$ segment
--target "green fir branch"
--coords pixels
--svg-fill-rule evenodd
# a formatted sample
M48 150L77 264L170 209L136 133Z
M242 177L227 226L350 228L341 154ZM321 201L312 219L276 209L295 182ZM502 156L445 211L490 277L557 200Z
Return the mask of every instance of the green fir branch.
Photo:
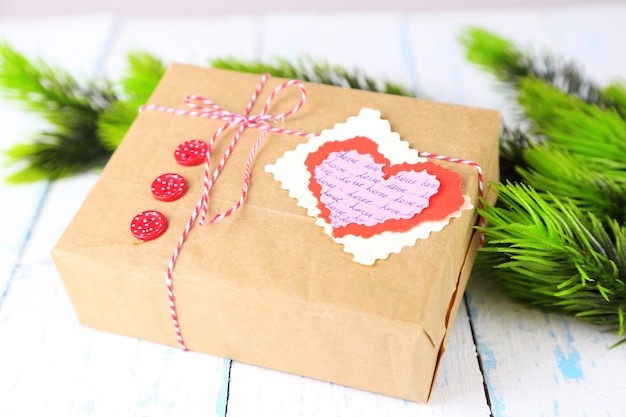
M576 119L576 114L568 114L564 124L553 129L546 129L546 123L557 120L555 113L567 109L578 110L579 105L572 105L578 102L594 108L599 112L615 115L618 119L626 120L626 89L623 84L615 83L603 90L594 82L584 77L576 63L559 58L548 52L539 54L531 50L522 50L512 42L484 29L471 27L463 31L460 37L460 42L465 49L467 60L496 78L509 94L517 98L523 111L521 116L525 123L532 122L531 129L514 129L505 127L500 144L502 172L502 180L516 181L520 179L512 167L528 168L525 160L522 155L526 147L534 143L542 143L560 134L563 127L567 127L569 122ZM513 137L505 133L516 132Z
M465 49L467 60L494 76L513 92L517 91L518 84L528 77L544 81L570 96L578 98L587 103L596 105L603 109L613 108L619 111L622 116L626 115L625 109L614 96L605 92L593 81L584 76L578 63L572 61L568 61L549 52L543 52L539 53L529 48L525 50L520 49L511 41L499 36L493 32L480 28L470 27L463 31L460 37L460 42Z
M30 182L44 179L58 179L101 165L112 153L102 145L96 133L97 117L115 98L108 83L98 84L92 82L85 86L81 85L64 70L50 66L40 59L32 62L5 43L0 43L0 93L2 97L19 105L22 109L36 114L49 122L52 130L39 134L29 145L17 145L5 153L9 164L21 165L19 169L7 178L7 182L16 183Z
M6 43L0 43L0 95L4 98L20 104L25 110L37 113L53 124L61 127L61 123L65 122L67 117L63 112L67 110L72 111L74 116L85 114L85 118L92 113L101 111L114 98L109 85L97 86L93 82L86 86L81 86L68 72L61 68L51 66L41 59L31 60L11 47Z
M553 144L577 154L626 163L626 120L622 119L616 109L604 109L563 92L552 86L538 79L529 78L522 81L519 86L518 101L528 118L533 121L537 132L547 138Z
M569 314L616 331L622 338L626 327L624 322L626 263L625 241L626 198L626 87L620 83L614 83L603 89L593 82L583 78L582 73L575 65L547 54L539 57L531 51L522 51L511 42L482 29L469 29L462 39L469 60L492 74L518 102L524 129L504 129L500 146L503 184L496 185L500 198L495 206L487 205L480 212L489 222L485 229L486 243L475 263L474 274L499 281L506 293L519 300L547 309Z
M624 312L626 305L626 229L613 219L603 221L591 213L581 211L574 202L558 199L548 194L541 195L529 185L508 183L496 185L501 203L500 208L487 205L478 212L488 220L489 226L482 229L489 243L482 251L495 253L500 259L506 259L497 265L497 275L502 285L513 298L551 310L559 311L608 328L617 332L619 338L625 333Z

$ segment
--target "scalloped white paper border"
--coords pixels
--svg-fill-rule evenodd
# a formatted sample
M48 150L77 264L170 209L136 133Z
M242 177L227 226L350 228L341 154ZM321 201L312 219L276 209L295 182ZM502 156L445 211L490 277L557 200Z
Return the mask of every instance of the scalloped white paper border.
M428 161L418 156L417 150L411 149L409 143L401 139L399 134L391 131L389 122L382 119L379 111L363 107L358 116L350 117L346 122L335 125L332 129L325 130L318 136L311 138L308 142L298 145L293 151L288 151L274 163L266 166L265 171L274 175L274 179L282 184L282 188L288 191L290 196L297 200L298 206L305 208L309 216L315 217L317 225L323 227L325 232L336 242L343 245L345 252L352 254L355 262L365 265L373 265L377 259L387 259L391 253L400 253L405 246L413 246L418 239L426 239L433 232L440 231L454 218L461 217L463 210L473 209L469 196L464 195L464 203L461 208L442 220L421 223L407 232L384 232L368 238L352 235L337 238L332 235L333 227L321 217L317 199L309 188L310 174L305 164L308 155L318 150L324 143L334 141L344 141L359 136L365 136L377 143L379 152L387 158L392 165L403 163L413 164Z

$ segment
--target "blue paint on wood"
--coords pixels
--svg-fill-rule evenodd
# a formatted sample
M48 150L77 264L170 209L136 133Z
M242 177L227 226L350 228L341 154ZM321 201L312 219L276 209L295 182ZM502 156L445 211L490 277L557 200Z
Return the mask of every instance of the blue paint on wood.
M492 380L492 371L496 370L498 362L494 351L490 349L489 345L480 334L476 334L475 337L478 353L482 366L483 377L486 385L491 405L492 416L497 417L506 415L506 408L505 401L500 390L498 390L498 384ZM471 322L477 321L479 315L479 311L476 305L481 305L485 303L482 300L476 303L470 291L466 291L464 295L466 305L469 309L469 317Z
M569 330L569 326L566 320L563 317L563 325L566 342L565 347L562 347L561 344L557 344L554 350L554 354L559 371L563 378L567 380L576 379L584 379L584 374L582 368L580 355L574 344L574 338ZM548 333L554 340L558 342L558 337L552 330ZM547 314L545 319L549 321Z
M556 358L558 368L562 376L566 379L575 379L584 378L584 376L581 365L581 360L579 352L571 346L569 346L567 352L563 352L560 346L557 346L554 351L554 354Z
M229 396L230 374L232 362L230 359L223 359L222 378L220 389L218 393L218 397L216 403L216 416L222 417L226 417L228 400Z
M506 410L505 402L502 396L501 392L499 392L492 382L491 377L491 371L496 369L497 365L495 354L482 339L481 335L476 335L476 338L478 350L482 364L485 382L487 386L488 391L491 404L492 414L497 417L505 415L505 408Z
M95 403L93 399L88 399L79 406L77 410L77 415L89 415L93 413Z

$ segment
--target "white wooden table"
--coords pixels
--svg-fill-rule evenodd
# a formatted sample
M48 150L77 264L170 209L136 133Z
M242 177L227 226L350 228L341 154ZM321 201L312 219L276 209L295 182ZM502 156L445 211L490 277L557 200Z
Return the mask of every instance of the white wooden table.
M98 175L93 173L49 184L44 183L15 187L0 185L0 416L242 416L626 416L626 346L609 350L616 337L590 325L556 314L546 314L514 303L479 279L471 282L455 325L430 404L416 404L200 354L190 353L80 327L50 257L50 250ZM402 14L392 12L365 14L274 14L212 18L123 18L111 15L85 15L48 18L0 19L0 37L31 57L37 55L85 77L104 75L116 80L124 67L127 52L144 49L166 60L202 64L209 58L232 56L246 58L297 57L304 54L405 84L438 101L501 109L507 122L513 117L512 107L502 94L495 92L493 80L465 62L457 37L462 28L470 24L493 30L521 44L552 50L583 64L589 76L602 83L626 73L626 3L586 7ZM44 126L42 122L0 101L0 149L25 140ZM1 178L9 171L1 167Z

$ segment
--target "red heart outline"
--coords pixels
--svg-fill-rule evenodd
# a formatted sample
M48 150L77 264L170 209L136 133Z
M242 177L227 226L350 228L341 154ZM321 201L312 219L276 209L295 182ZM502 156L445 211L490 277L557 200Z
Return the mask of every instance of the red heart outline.
M363 155L370 155L376 164L383 164L383 179L387 179L404 171L424 171L435 176L440 182L439 191L430 197L429 205L419 213L408 219L390 219L372 226L368 226L355 223L333 228L333 236L339 238L348 235L353 235L368 238L386 231L399 232L407 232L422 222L443 220L462 206L464 202L461 186L462 182L460 175L456 172L442 167L431 162L418 163L414 164L404 163L392 165L388 159L378 151L378 144L369 138L361 136L343 141L333 141L324 143L318 150L309 154L305 160L305 164L310 174L309 187L318 201L317 205L321 212L319 216L330 224L331 211L321 202L322 187L315 179L314 173L317 166L324 162L332 152L345 152L353 150Z

